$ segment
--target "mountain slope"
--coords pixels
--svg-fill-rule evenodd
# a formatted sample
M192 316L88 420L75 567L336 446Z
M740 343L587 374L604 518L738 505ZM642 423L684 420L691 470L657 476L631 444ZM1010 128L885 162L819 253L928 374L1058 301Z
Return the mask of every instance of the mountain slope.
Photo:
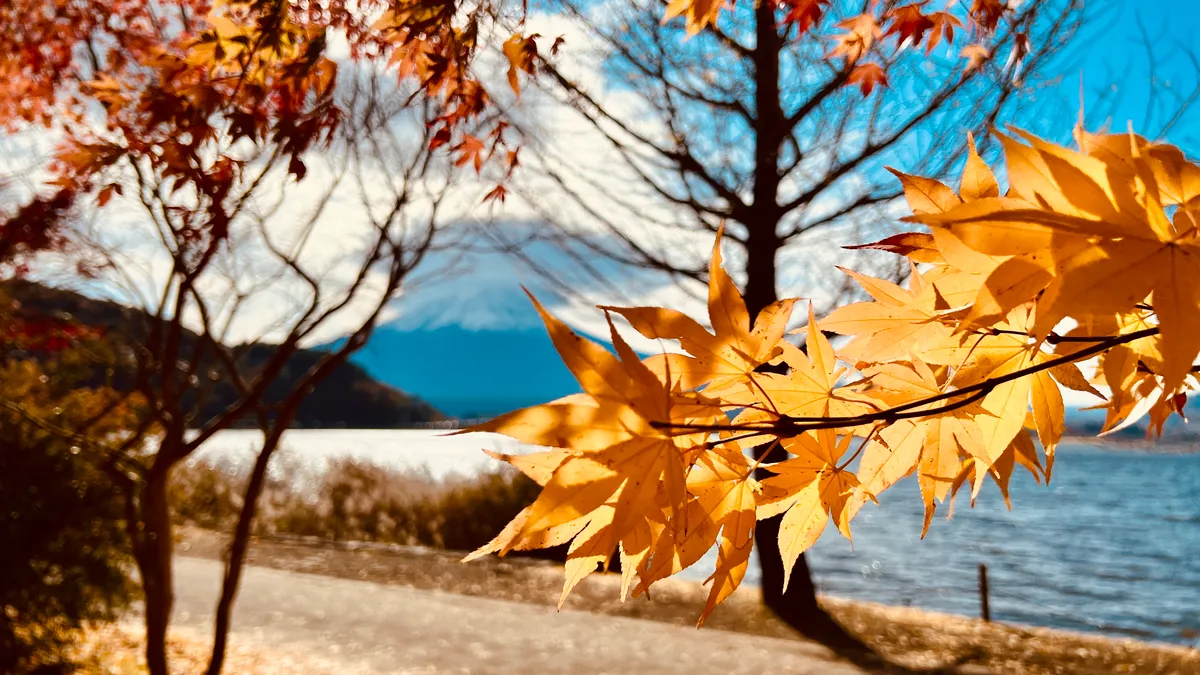
M362 367L347 362L337 369L301 403L294 426L308 428L402 428L446 418L443 414L427 403L372 377ZM120 353L122 346L133 344L144 334L149 318L144 313L109 301L92 299L74 292L17 280L0 284L0 295L17 302L15 311L25 318L69 315L70 319L83 325L104 330L107 338ZM266 393L267 402L279 401L297 380L322 357L321 350L301 350L290 359L280 377ZM239 364L246 374L252 373L274 353L272 345L252 344L243 346ZM231 385L218 385L201 411L201 418L207 418L216 414L235 399L236 393ZM115 387L129 386L131 374L118 368L114 380ZM189 331L183 338L185 353L197 337ZM97 372L96 381L101 381L102 373Z

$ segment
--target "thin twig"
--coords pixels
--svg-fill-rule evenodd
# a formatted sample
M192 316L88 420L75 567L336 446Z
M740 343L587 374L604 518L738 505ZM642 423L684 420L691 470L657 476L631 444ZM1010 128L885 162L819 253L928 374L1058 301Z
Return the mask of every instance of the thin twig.
M879 423L890 423L901 420L928 416L932 414L949 412L966 407L983 399L998 386L1030 375L1094 356L1116 346L1159 334L1159 328L1154 327L1123 335L1113 336L1077 352L1050 359L1023 369L952 391L945 392L877 412L851 416L815 417L795 417L784 415L773 423L764 425L678 424L667 422L650 422L653 428L689 432L752 431L758 435L771 435L781 438L793 437L811 430L847 428ZM947 405L932 409L928 406L958 398Z

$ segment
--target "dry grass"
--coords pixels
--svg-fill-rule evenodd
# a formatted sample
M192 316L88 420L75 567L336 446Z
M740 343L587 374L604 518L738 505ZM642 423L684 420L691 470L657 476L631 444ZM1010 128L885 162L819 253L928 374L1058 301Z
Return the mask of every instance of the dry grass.
M317 476L303 469L295 458L283 452L274 464L258 510L254 528L255 534L312 537L336 541L365 541L470 551L490 541L518 512L535 499L538 489L534 482L512 470L501 470L468 478L454 477L436 480L425 474L398 470L344 458L331 460L326 470ZM192 460L172 474L171 497L177 521L223 531L231 530L241 509L245 462L227 458L212 461Z
M967 618L826 597L823 604L842 623L890 661L905 668L924 671L958 665L963 671L1042 675L1070 673L1171 675L1200 672L1200 652L1192 649L1037 628L984 623ZM249 564L409 587L552 606L557 604L563 580L561 567L547 561L490 558L467 564L459 563L461 553L409 547L270 540L259 539L250 547ZM652 600L619 601L619 579L614 575L594 575L583 582L567 600L567 608L692 626L703 605L708 590L697 583L669 579L656 585ZM800 639L765 610L753 589L743 589L716 610L705 628L792 639ZM219 559L224 546L220 535L191 528L181 532L180 554Z

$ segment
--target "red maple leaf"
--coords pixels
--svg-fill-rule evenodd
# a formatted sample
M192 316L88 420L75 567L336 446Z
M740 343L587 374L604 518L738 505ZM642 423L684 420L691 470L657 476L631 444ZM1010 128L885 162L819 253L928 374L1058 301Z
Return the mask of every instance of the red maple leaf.
M998 24L1000 19L1008 9L1006 0L974 0L970 10L970 15L973 21L977 24L985 31L991 31L995 29Z
M876 63L868 62L856 65L847 78L846 86L859 85L864 96L869 96L876 86L887 87L888 83L886 73L883 67Z
M886 33L887 35L898 34L901 42L911 40L913 45L919 45L927 32L934 28L934 21L922 12L923 7L927 4L928 0L923 1L895 8L887 14L887 18L891 20L891 24Z
M787 6L787 12L782 23L796 26L800 35L804 34L821 20L829 0L781 0L781 5Z

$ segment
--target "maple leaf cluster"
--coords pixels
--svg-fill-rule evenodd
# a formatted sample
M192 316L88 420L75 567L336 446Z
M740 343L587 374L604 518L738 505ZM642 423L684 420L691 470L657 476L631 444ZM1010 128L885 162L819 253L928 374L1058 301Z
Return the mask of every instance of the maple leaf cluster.
M401 80L415 79L418 93L440 110L430 146L450 145L460 165L471 164L478 170L493 156L503 157L509 175L517 165L516 152L507 146L502 122L481 138L462 135L460 129L487 110L491 99L471 72L480 21L495 9L486 1L473 5L444 0L395 3L388 0L291 2L286 0L191 0L171 4L169 11L149 0L87 0L53 3L17 0L0 8L0 28L7 38L0 48L0 123L10 130L33 126L59 129L64 137L50 168L49 193L39 195L3 228L21 236L21 253L56 247L60 220L87 195L101 208L122 191L109 170L117 166L136 167L141 179L171 186L172 194L192 195L180 238L202 250L227 237L238 184L246 174L248 142L279 158L297 181L306 176L303 154L328 142L345 114L335 96L339 66L326 52L332 35L348 44L352 63L389 65ZM518 72L533 72L534 37L514 36L504 48Z
M992 56L987 43L1004 20L1016 11L1006 0L975 0L968 6L964 3L946 2L941 9L931 8L932 0L920 0L902 4L875 1L865 5L863 13L839 19L834 17L831 0L775 0L777 22L789 32L789 39L800 39L806 36L830 40L833 44L827 58L841 61L845 74L844 85L858 86L867 97L878 87L887 87L888 60L881 47L888 38L889 53L893 55L906 49L923 50L927 57L940 45L953 46L958 35L965 35L971 42L960 49L959 56L966 61L964 75L976 71ZM672 0L665 9L664 22L679 17L684 18L686 34L695 35L717 25L724 11L730 10L736 3L711 0ZM1014 61L1028 52L1028 39L1014 26Z
M966 34L971 42L961 49L959 56L966 60L964 75L977 71L992 55L986 43L1006 16L1013 11L1004 0L975 0L963 18L952 11L954 2L939 10L930 10L930 0L920 0L906 4L874 3L870 11L838 22L835 27L843 31L833 36L835 45L828 58L841 58L847 71L846 86L859 86L865 96L869 96L877 86L887 86L887 62L877 48L881 40L895 36L894 52L912 48L928 56L940 45L954 46L956 34ZM797 27L801 33L810 29L821 18L820 8L825 0L786 0L794 3L784 20L791 19L800 5L808 6ZM1027 40L1022 32L1014 35L1014 50L1021 49L1021 54L1014 53L1014 60L1019 59L1027 50Z
M1080 135L1076 151L1021 133L1002 135L1009 185L1005 192L971 140L957 190L935 180L897 172L913 215L906 220L929 226L930 231L905 233L853 248L885 251L908 258L911 272L905 285L845 270L870 299L838 308L818 322L809 306L803 347L784 339L797 301L780 300L752 317L721 261L719 236L711 258L708 303L710 330L682 312L657 307L606 308L615 354L572 331L537 304L555 346L584 393L510 413L468 430L496 432L548 450L517 456L496 455L542 485L542 493L496 539L469 557L569 543L563 597L587 575L620 556L623 596L645 594L652 584L718 551L703 619L738 587L746 572L758 519L782 515L778 544L787 570L831 525L849 539L855 514L904 478L915 475L925 507L925 531L937 509L965 490L973 501L986 482L994 482L1005 496L1016 467L1047 483L1064 429L1063 387L1091 394L1107 412L1106 432L1148 417L1151 434L1182 410L1188 393L1200 385L1193 364L1200 350L1200 172L1178 149L1131 135ZM676 340L681 352L639 358L612 324L616 314L647 338Z

